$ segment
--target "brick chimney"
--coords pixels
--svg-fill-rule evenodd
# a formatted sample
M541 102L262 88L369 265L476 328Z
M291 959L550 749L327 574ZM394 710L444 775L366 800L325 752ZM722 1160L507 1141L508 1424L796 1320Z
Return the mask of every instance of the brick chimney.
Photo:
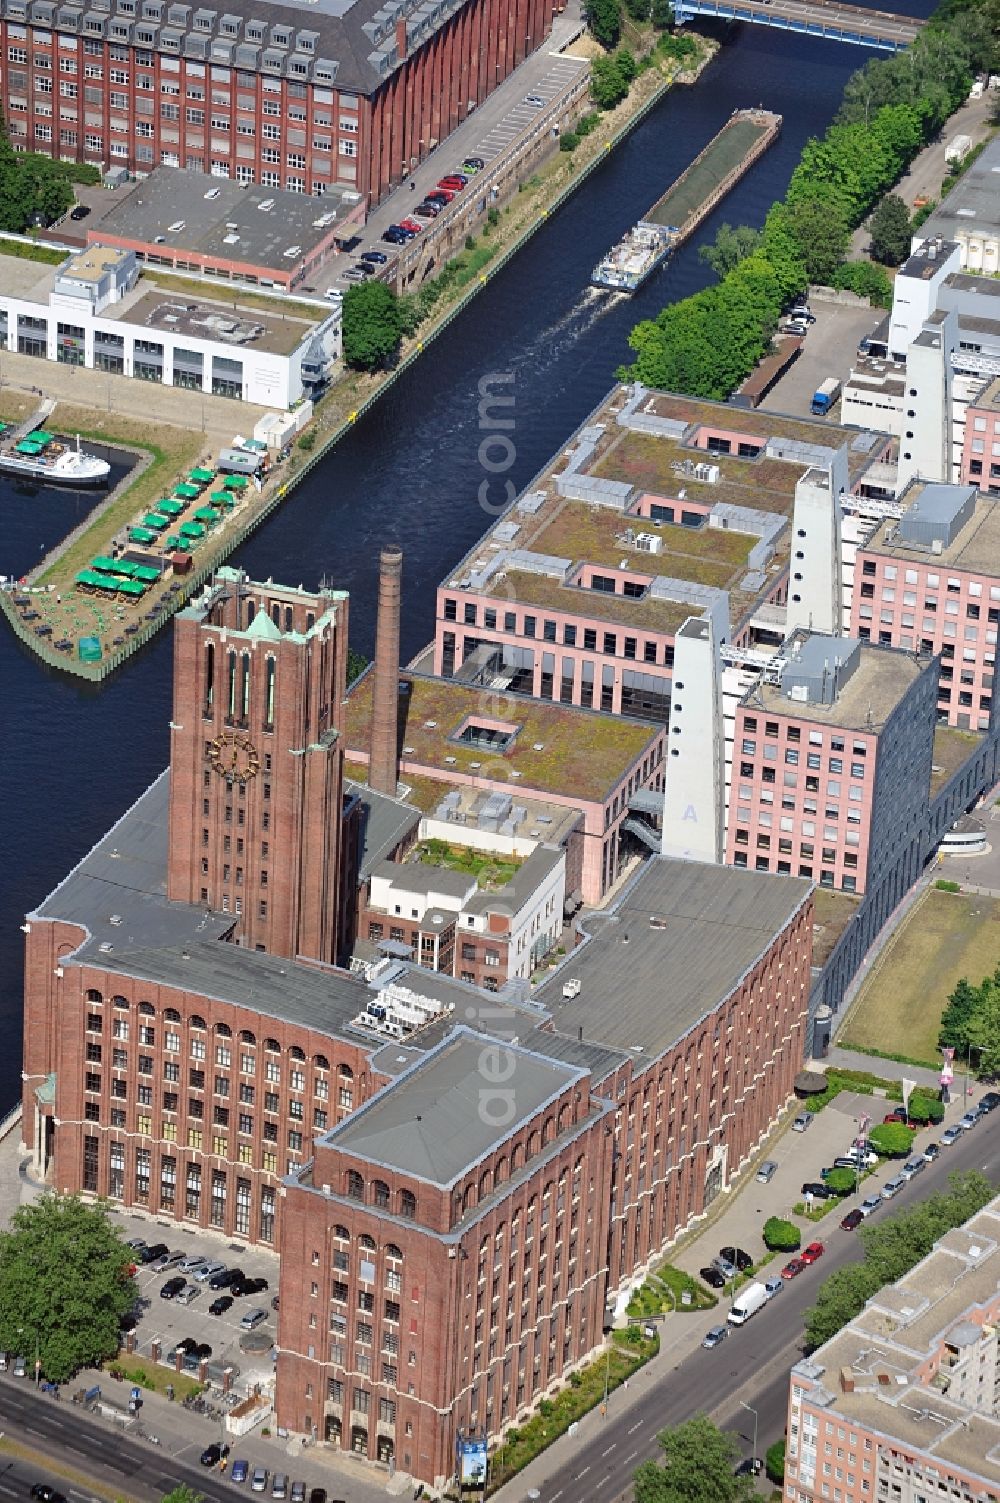
M391 546L381 550L380 561L378 610L372 708L369 786L375 791L395 796L397 789L398 763L399 636L402 550Z
M407 27L407 23L405 18L401 18L396 20L396 43L399 60L402 61L406 59L408 50Z

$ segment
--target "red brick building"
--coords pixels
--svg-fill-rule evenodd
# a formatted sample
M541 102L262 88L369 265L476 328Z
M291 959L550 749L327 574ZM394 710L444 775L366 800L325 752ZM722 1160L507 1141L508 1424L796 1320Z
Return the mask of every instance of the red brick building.
M0 10L0 96L14 147L141 174L158 165L187 167L220 177L319 196L334 184L357 191L368 204L378 201L484 100L548 34L553 14L548 0L449 0L432 19L418 0L355 0L347 5L321 0L308 6L236 0L222 11L163 0L111 0L106 8L86 10L48 0L5 0Z

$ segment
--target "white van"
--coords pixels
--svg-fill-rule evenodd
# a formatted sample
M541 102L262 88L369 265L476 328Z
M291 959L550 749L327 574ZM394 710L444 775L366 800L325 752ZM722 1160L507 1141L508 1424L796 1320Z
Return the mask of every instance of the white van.
M727 1318L729 1323L735 1325L742 1325L768 1302L768 1293L764 1285L758 1282L750 1282L739 1294L735 1300Z

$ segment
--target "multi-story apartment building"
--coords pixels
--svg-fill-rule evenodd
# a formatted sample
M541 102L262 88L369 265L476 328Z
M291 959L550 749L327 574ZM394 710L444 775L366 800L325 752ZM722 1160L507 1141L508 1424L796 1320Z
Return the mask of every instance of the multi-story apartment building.
M962 483L975 485L982 491L1000 496L1000 374L983 382L967 407L959 475Z
M827 469L848 436L828 425L636 389L612 394L530 492L514 499L493 527L438 588L434 672L468 682L504 686L539 698L667 722L669 715L676 633L689 616L711 616L716 641L736 640L756 628L773 635L787 587L790 524L797 480L810 465ZM865 442L847 445L844 480L852 488L889 448L889 439L868 434Z
M744 697L736 713L733 779L728 821L727 860L738 866L801 876L852 893L879 886L888 870L900 871L903 891L916 879L921 867L933 752L936 675L933 659L880 650L855 640L800 632L792 635L773 667Z
M921 1503L946 1498L959 1503L992 1503L1000 1494L1000 1358L996 1331L1000 1312L1000 1202L994 1201L965 1225L947 1233L913 1270L869 1299L864 1310L835 1336L793 1367L790 1376L784 1494L789 1503Z
M940 720L962 730L989 731L993 717L997 632L1000 625L1000 501L977 493L974 485L956 486L913 481L898 501L899 514L872 524L857 546L850 618L852 632L862 640L940 656L937 709Z
M305 6L292 0L235 0L225 12L172 0L98 0L90 7L53 0L2 0L0 7L0 94L14 147L142 174L157 165L180 166L239 182L319 196L339 184L374 204L493 91L548 34L553 9L541 0L449 0L433 9L415 0L321 0Z
M435 1027L425 1049L386 1046L371 1062L395 1078L351 1118L316 1139L313 1162L286 1182L282 1215L284 1261L278 1365L278 1423L387 1460L440 1487L453 1471L456 1434L498 1436L568 1375L599 1341L607 1303L624 1303L631 1285L666 1244L730 1184L791 1092L802 1053L813 941L810 883L664 859L653 863L625 892L615 915L532 1000L536 1026L520 1008L437 979L455 990L455 1019L469 1023L442 1037Z

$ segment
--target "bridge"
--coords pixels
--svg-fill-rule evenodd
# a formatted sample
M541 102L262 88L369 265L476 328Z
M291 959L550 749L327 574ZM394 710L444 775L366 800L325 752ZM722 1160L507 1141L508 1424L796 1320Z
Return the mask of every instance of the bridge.
M675 0L675 17L679 23L703 17L712 17L769 26L798 33L891 52L904 51L913 41L924 23L912 18L831 0Z

